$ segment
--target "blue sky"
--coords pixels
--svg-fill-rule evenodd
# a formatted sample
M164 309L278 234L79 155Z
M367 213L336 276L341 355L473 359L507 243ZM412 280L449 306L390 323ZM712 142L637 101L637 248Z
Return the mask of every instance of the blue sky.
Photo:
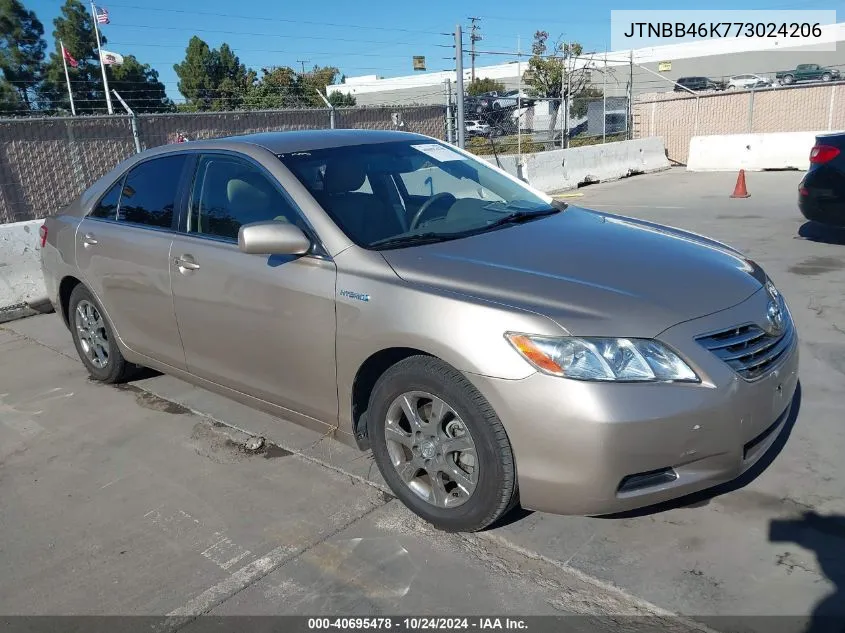
M480 50L515 51L520 37L523 49L528 51L534 30L547 29L554 39L559 36L581 42L587 50L603 50L610 42L610 9L680 9L677 1L645 0L636 4L614 0L594 0L587 2L488 0L428 0L413 2L398 0L327 0L297 1L251 0L236 2L220 0L101 0L111 14L111 24L102 27L109 40L107 50L132 55L157 69L170 97L180 99L172 66L183 59L188 39L195 33L214 47L226 41L246 65L253 68L286 65L299 69L304 59L306 68L315 64L337 66L348 76L377 74L383 76L412 74L412 55L425 55L428 70L454 69L451 50L441 46L452 44L452 38L441 33L452 32L457 24L467 25L469 16L479 16L483 41L478 45ZM831 0L746 0L740 7L732 0L693 1L681 7L687 9L833 9L842 4ZM52 45L53 19L59 14L60 0L23 0L24 4L35 11L44 24L48 43ZM480 55L477 65L498 63L512 58L496 55Z

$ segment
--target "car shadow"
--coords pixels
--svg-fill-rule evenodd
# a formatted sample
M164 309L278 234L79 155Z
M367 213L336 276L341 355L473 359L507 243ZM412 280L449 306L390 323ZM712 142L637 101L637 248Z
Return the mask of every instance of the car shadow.
M798 235L803 238L811 241L837 245L845 245L845 228L833 227L828 225L824 225L813 221L808 221L801 225L798 230Z
M729 482L672 500L658 504L623 512L598 516L594 518L607 519L636 518L655 514L684 507L699 507L707 505L714 498L743 488L752 482L770 466L782 451L788 440L797 419L800 409L802 397L802 388L800 380L793 397L784 427L776 440L760 460L739 477Z
M769 522L769 541L773 543L791 543L814 552L822 572L834 587L831 594L816 605L805 633L842 633L845 629L845 515L821 515L811 511L795 519L776 519ZM783 557L790 556L788 551Z

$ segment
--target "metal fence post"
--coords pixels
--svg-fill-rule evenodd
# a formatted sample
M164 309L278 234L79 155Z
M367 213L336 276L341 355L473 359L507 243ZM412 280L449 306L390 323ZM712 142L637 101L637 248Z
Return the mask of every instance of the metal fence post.
M837 86L835 85L831 87L831 92L829 109L828 124L828 129L829 131L833 129L833 120L835 100Z
M335 129L336 122L335 119L335 108L327 99L322 93L319 89L315 89L316 92L325 104L329 111L330 117L330 129Z
M606 143L606 131L607 111L606 107L607 103L607 57L606 53L602 72L603 78L603 86L602 90L603 94L603 107L602 130L602 144Z
M465 148L465 128L463 63L462 36L461 24L457 24L455 32L456 64L457 84L456 88L457 110L456 135L458 147Z
M747 126L747 132L750 133L753 131L753 116L754 106L755 90L753 89L749 91L748 115Z
M129 115L130 117L130 122L136 153L140 153L143 151L141 146L139 133L135 113L126 103L116 90L112 90L112 92L119 101Z
M447 77L444 81L445 87L445 97L446 103L445 118L447 142L454 143L452 123L452 108L451 103L452 99L451 92L451 80Z

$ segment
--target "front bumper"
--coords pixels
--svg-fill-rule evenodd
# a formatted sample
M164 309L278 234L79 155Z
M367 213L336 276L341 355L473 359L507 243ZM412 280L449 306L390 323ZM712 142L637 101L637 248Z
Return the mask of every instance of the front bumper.
M504 380L474 375L467 376L495 408L506 429L515 455L521 503L525 508L560 514L591 515L609 514L659 503L730 481L754 465L777 439L786 422L798 382L798 334L770 372L753 382L747 381L693 339L701 334L752 322L765 327L767 296L763 289L736 307L674 326L656 337L680 351L703 380L700 384L653 384L597 383L563 379L538 373L522 380ZM670 469L676 478L670 481L645 480L646 486L619 489L632 476Z

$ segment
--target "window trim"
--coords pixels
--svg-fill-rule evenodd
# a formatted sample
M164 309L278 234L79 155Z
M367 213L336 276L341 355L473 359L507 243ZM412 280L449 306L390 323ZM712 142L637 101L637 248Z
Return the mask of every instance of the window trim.
M118 179L114 180L85 214L84 219L109 223L141 229L172 233L177 232L178 220L181 216L184 203L184 192L186 176L191 173L188 168L192 169L195 158L189 152L181 151L175 151L151 156L138 161L122 172ZM127 178L136 168L156 160L174 157L174 156L186 159L177 183L176 195L174 199L174 210L172 222L170 227L155 226L119 220L116 218L119 214L122 201L123 189ZM114 218L99 218L91 215L94 209L98 207L102 200L117 183L121 183L121 190Z
M238 239L187 231L187 223L193 201L193 195L202 159L207 156L222 156L245 163L258 171L282 197L306 227L303 231L312 243L312 249L303 256L330 260L331 258L315 230L299 206L271 173L259 162L247 155L237 151L221 149L202 149L197 148L190 153L194 155L194 163L191 168L190 177L185 184L185 190L184 203L181 207L176 231L180 236L228 244L233 244L237 247Z

